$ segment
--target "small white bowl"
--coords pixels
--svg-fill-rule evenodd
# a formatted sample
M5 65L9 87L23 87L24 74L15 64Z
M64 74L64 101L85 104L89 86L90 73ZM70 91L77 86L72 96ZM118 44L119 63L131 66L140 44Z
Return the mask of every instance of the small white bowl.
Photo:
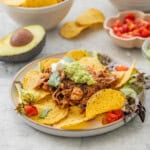
M147 52L148 48L150 51L150 38L146 39L148 40L145 40L142 46L142 52L145 58L148 58L146 59L150 60L150 53L148 56Z
M135 16L143 19L149 22L150 22L150 14L146 14L141 11L133 10L129 11L125 11L120 13L116 16L111 17L107 19L106 20L104 23L104 27L109 35L112 39L114 43L115 43L119 46L125 48L141 48L141 47L143 43L147 38L145 38L137 36L129 38L123 38L118 36L114 33L112 28L111 27L111 26L115 21L119 19L119 20L123 20L123 19L127 14L133 12L131 13L135 14Z
M54 5L43 7L33 8L17 7L6 5L2 5L4 9L5 12L16 22L24 26L26 25L33 24L39 24L43 26L44 28L48 30L53 28L66 16L70 9L72 5L74 0L64 0L64 1Z
M135 9L143 11L148 11L146 12L150 11L150 0L110 0L110 1L117 9L122 11L125 10L130 10Z

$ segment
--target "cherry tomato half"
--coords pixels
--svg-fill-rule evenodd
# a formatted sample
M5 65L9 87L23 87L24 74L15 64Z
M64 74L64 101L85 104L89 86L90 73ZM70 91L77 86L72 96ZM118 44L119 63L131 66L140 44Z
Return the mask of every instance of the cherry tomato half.
M129 68L128 67L123 65L118 65L120 66L116 66L115 69L117 71L127 71Z
M134 20L135 18L134 14L132 13L128 13L125 17L125 19Z
M28 116L34 116L38 115L38 111L36 107L32 105L26 105L24 108L25 114Z
M150 37L150 23L147 21L141 18L135 16L134 13L128 13L128 14L124 16L123 20L121 20L117 19L112 25L113 26L111 26L114 32L118 37L127 38L131 38L136 36L143 37L145 38Z
M102 124L106 124L111 123L118 120L123 117L124 114L122 110L112 110L114 111L107 112L105 116L102 120Z

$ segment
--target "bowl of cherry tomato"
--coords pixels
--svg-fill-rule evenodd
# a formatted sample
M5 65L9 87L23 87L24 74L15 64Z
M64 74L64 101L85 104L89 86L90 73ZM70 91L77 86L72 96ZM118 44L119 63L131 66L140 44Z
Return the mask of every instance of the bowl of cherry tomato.
M150 37L150 14L146 14L140 11L133 10L135 11L125 11L118 14L117 16L111 17L105 20L104 27L105 28L109 35L116 44L121 47L126 48L141 48L142 45L145 40Z

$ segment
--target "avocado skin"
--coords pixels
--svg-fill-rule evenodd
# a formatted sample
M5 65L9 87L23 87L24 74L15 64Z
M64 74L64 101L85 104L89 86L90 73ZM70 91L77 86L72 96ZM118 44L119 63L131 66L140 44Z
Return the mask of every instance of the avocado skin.
M9 56L0 56L0 61L11 62L15 63L24 62L31 60L31 59L39 54L42 50L45 45L46 41L46 33L44 37L42 40L36 47L29 51L28 52L17 55Z

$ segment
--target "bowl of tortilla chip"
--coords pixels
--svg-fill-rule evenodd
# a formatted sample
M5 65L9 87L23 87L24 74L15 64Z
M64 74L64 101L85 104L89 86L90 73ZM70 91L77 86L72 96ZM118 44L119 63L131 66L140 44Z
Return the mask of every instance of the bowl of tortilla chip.
M14 1L6 0L1 1L3 2L2 5L6 13L16 22L22 25L37 24L39 24L45 27L46 30L51 29L53 28L60 23L60 22L68 13L73 3L73 0L51 0L53 1L45 0L33 0L35 1L27 0L16 0Z

